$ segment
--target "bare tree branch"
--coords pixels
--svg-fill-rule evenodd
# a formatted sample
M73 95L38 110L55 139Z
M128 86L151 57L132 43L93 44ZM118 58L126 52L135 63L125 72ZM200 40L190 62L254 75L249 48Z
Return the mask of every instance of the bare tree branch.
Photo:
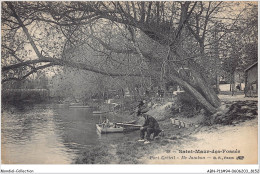
M44 57L46 58L39 60L40 59L32 60L31 60L4 67L2 67L2 72L4 72L13 69L18 68L23 66L27 66L31 64L47 62L51 62L54 65L66 66L79 69L86 70L104 75L113 76L140 76L142 75L138 73L134 73L130 74L124 73L108 72L93 66L87 65L89 64L75 62L67 60L60 59L54 58L50 58Z
M44 63L48 62L52 62L52 60L46 59L37 59L33 60L23 61L22 62L15 64L7 66L2 67L2 72L8 71L9 70L19 68L23 66L31 66L31 64Z
M29 72L23 76L18 78L13 77L11 78L7 78L2 80L2 83L4 83L8 81L15 80L20 81L25 79L32 74L37 72L38 71L42 69L44 69L48 67L54 66L56 64L52 63L50 63L42 66L40 66L36 68L34 68Z
M192 12L194 9L197 3L196 1L193 6L187 15L186 15L188 8L188 7L185 7L184 5L182 13L185 13L186 17L182 20L180 20L180 23L176 31L177 31L175 35L175 38L174 38L172 43L170 43L170 47L171 46L173 45L175 40L178 38L181 31L184 25L185 24L186 24L192 13ZM188 3L186 4L186 1L185 4L187 6Z
M40 59L42 58L42 56L36 45L30 35L27 28L26 27L23 23L19 16L17 14L14 8L14 7L11 2L6 2L8 6L11 10L13 14L13 15L17 20L19 24L23 29L24 33L26 34L27 38L30 42L35 52Z

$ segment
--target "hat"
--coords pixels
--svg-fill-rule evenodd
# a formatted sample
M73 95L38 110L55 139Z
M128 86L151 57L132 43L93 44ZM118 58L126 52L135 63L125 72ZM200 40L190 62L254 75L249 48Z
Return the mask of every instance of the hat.
M148 109L150 108L146 107L140 110L140 111L142 114L148 112L150 110Z
M137 111L137 116L139 116L149 111L149 108L145 107L146 108L139 108Z

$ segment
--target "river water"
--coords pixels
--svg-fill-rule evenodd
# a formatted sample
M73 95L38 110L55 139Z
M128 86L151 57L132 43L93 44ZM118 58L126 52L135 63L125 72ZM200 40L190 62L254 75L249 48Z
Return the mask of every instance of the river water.
M35 106L15 108L9 109L8 111L4 110L1 119L1 132L2 143L1 145L2 163L9 164L70 164L74 162L75 158L82 153L82 150L100 144L101 142L109 143L112 141L120 141L124 136L128 136L130 138L134 138L139 135L137 131L126 134L121 133L109 134L99 134L96 129L95 123L98 123L101 116L93 115L91 109L83 108L65 108L57 107L57 105L33 105ZM122 119L114 117L110 121L123 121Z

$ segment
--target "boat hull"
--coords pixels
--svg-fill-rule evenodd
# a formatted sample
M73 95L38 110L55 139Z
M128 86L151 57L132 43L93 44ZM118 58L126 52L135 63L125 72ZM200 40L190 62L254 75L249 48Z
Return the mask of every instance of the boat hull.
M141 125L137 125L130 123L116 123L116 125L123 127L126 131L135 130L141 130L139 129L143 126Z
M71 106L68 107L71 108L92 108L89 106L80 106L74 105L76 106L71 105Z
M91 113L96 114L101 114L108 113L108 111L94 111Z
M102 133L100 134L107 133L122 133L124 130L124 128L120 126L115 127L117 128L113 127L108 127L104 126L104 128L102 124L96 124L96 125L98 132Z

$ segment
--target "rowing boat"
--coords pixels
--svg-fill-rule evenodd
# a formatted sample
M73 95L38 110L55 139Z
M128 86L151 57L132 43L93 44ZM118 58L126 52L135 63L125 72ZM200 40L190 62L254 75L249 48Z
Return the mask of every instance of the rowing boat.
M119 126L115 124L107 124L104 123L100 124L96 124L96 125L98 132L102 133L100 134L107 133L122 133L124 130L125 129L121 126Z

